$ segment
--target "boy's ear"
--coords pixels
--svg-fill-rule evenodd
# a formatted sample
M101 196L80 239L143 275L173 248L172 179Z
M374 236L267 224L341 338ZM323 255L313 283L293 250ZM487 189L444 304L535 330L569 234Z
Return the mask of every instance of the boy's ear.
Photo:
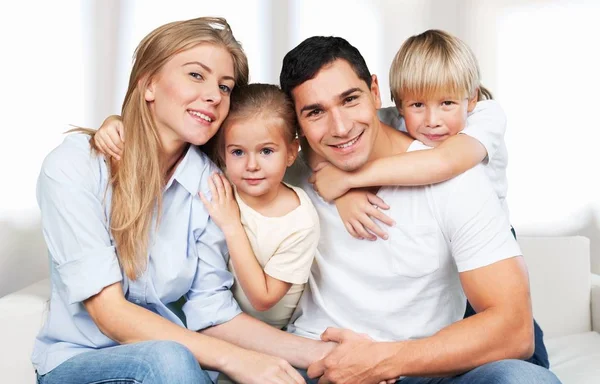
M477 88L474 93L474 94L468 101L468 111L469 113L473 111L478 101L479 95L480 90Z
M296 138L289 144L288 149L287 157L288 155L287 161L287 165L288 167L292 165L295 161L297 157L299 149L299 140L300 139Z

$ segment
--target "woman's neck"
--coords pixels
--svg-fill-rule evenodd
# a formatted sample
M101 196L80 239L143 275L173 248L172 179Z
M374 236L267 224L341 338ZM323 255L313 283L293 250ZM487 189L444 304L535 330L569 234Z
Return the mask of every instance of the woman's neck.
M173 175L174 172L178 165L184 157L186 152L189 147L190 143L184 143L177 147L167 148L163 148L162 161L165 178L165 182L168 182Z

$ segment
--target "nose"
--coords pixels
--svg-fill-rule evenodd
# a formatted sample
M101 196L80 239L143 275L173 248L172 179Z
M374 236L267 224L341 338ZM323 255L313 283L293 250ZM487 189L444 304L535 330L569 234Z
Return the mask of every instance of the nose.
M433 108L427 108L426 114L426 118L425 122L428 128L429 127L437 127L439 124L437 111Z
M248 159L246 167L248 171L258 171L260 168L257 160L255 154L251 153L247 156Z
M330 123L330 129L332 136L339 137L347 137L352 128L352 124L345 118L338 108L333 108L330 114L331 118Z
M211 104L218 105L222 98L222 92L218 83L219 82L206 81L204 84L202 97L204 101Z

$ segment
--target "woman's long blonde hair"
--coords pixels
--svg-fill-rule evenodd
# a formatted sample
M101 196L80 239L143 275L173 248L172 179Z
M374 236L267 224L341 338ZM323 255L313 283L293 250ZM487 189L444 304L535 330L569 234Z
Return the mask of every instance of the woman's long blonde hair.
M492 99L492 93L481 84L480 71L476 57L468 45L458 38L440 30L428 30L420 34L410 37L402 45L395 57L390 68L389 79L392 99L400 108L402 95L410 94L419 97L427 97L446 92L452 95L458 95L471 98L477 93L478 100Z
M154 120L144 96L145 91L152 79L174 55L202 43L212 44L224 48L230 53L233 60L236 85L246 85L248 81L248 67L247 58L240 44L234 37L226 19L213 17L203 17L194 19L166 24L154 30L141 41L134 53L134 62L122 108L122 117L126 140L120 162L111 161L111 181L112 191L111 214L111 232L115 241L121 268L130 279L134 280L146 270L149 236L154 214L158 225L160 218L162 194L165 183L166 169L161 160L162 147Z

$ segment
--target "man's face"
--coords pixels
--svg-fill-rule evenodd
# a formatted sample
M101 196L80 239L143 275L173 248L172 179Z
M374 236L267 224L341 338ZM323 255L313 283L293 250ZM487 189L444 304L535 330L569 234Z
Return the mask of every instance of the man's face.
M323 67L314 78L303 83L292 90L296 113L302 132L310 146L316 154L324 158L335 166L346 171L356 170L365 164L370 158L380 125L375 111L382 106L376 76L373 76L371 90L363 80L359 78L347 61L339 59Z

